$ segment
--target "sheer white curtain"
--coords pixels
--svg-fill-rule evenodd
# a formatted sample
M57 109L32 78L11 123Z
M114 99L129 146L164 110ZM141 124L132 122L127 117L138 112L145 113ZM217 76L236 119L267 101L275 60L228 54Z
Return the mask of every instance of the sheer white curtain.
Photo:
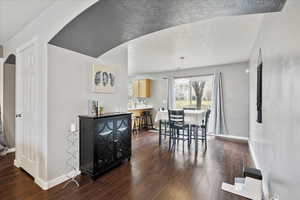
M1 107L0 110L0 155L2 155L6 153L7 151L7 149L5 140L3 130L2 124L1 113Z
M225 117L224 110L223 93L222 76L221 72L216 72L214 75L213 86L212 101L212 105L210 118L209 123L208 133L219 135L221 135L228 134Z
M172 109L176 108L175 96L174 87L174 77L169 75L168 78L168 109Z

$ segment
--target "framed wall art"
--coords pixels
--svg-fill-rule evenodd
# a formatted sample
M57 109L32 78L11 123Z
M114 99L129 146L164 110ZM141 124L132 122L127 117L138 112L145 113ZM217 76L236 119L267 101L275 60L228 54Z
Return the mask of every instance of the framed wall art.
M92 80L92 91L98 93L114 93L116 88L116 73L114 68L112 67L103 66L99 65L93 65Z

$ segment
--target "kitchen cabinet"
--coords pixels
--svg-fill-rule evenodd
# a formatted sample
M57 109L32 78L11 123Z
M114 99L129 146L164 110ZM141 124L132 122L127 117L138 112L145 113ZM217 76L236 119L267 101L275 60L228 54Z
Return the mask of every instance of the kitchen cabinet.
M139 97L139 81L138 80L134 82L133 85L133 96L135 97Z
M138 80L134 82L133 87L133 96L136 97L143 98L147 98L151 97L152 81L151 79L141 79L143 80Z

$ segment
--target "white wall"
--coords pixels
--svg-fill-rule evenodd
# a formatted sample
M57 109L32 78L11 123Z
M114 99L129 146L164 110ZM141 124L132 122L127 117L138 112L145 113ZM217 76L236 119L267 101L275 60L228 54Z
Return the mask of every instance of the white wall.
M152 80L152 93L151 97L147 100L149 104L153 106L154 108L153 112L152 113L154 119L155 117L155 115L159 108L164 107L165 107L166 110L166 105L163 104L164 101L167 101L168 89L167 80L162 78L157 78Z
M229 133L230 136L247 137L248 139L249 126L248 128L249 120L249 77L245 70L249 67L247 62L239 63L223 65L205 67L201 67L189 69L158 73L136 75L133 77L138 78L146 77L155 79L158 77L167 77L171 80L175 77L201 75L212 74L215 72L222 72L223 78L223 89L225 113L226 120Z
M250 129L250 142L258 167L262 168L265 190L271 194L275 192L280 195L280 199L300 199L300 174L299 170L300 162L300 122L300 50L300 2L289 0L282 13L266 14L263 21L260 32L256 41L250 61ZM256 124L256 74L257 60L259 48L262 48L263 60L263 124Z
M77 119L78 115L88 114L88 100L97 98L104 107L106 112L116 111L119 107L127 111L128 95L127 91L128 83L127 51L127 47L117 48L109 52L97 59L90 57L58 47L50 45L48 45L48 160L48 180L51 180L69 172L65 164L67 158L66 149L66 135L71 122ZM95 94L91 92L92 64L99 63L109 67L115 67L117 75L117 88L115 94Z

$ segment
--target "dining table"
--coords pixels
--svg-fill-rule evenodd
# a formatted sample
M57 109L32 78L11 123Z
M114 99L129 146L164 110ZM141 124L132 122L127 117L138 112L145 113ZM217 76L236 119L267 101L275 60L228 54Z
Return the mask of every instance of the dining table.
M204 110L184 110L184 118L185 124L193 125L197 125L201 126L202 122L203 119L204 121L206 111ZM159 145L161 144L162 130L162 125L165 124L165 130L166 128L166 123L169 119L168 112L168 110L161 110L159 111L158 111L155 118L155 122L158 123L159 123Z

